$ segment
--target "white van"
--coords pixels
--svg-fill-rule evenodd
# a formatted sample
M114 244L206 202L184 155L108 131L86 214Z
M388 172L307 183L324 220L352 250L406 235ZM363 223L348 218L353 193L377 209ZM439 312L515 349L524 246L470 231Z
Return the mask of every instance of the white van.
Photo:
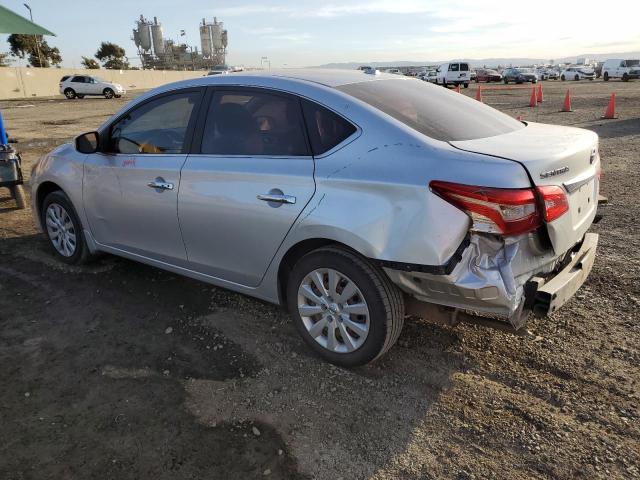
M630 79L636 79L640 78L640 60L636 59L607 59L602 67L602 74L604 81L608 81L611 78L619 78L626 82Z
M471 77L471 73L468 62L451 62L440 65L437 70L436 83L444 86L451 85L464 85L465 88L468 88Z

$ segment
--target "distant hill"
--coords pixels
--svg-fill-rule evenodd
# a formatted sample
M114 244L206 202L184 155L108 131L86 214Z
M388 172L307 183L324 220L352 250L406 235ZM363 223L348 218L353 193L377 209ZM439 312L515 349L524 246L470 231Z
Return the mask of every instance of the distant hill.
M547 63L551 60L555 63L573 63L577 61L577 58L585 57L592 60L603 61L609 58L640 58L640 52L624 52L620 53L593 54L580 54L575 56L552 59L534 58L491 58L477 59L463 58L454 60L464 61L470 63L472 67L480 67L485 66L489 67L504 66L514 66ZM331 63L320 65L314 68L354 69L364 65L375 67L391 67L418 66L437 65L450 60L444 59L442 60L417 60L413 61L401 60L385 62L369 61L371 62L355 62Z

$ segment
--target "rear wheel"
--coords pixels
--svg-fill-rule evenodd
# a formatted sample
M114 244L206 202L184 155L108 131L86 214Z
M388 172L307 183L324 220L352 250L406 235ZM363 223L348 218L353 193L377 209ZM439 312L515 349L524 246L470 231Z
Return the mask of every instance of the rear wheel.
M82 99L86 96L82 94L76 94L76 96L78 99Z
M57 257L64 262L70 264L79 264L86 263L91 256L84 238L81 224L70 200L62 191L54 191L45 197L41 211L41 219L51 247Z
M386 353L396 341L402 329L404 317L404 302L400 291L386 276L382 271L355 253L340 247L325 247L311 252L298 260L289 276L287 288L288 307L296 327L306 344L327 361L341 366L352 367L369 363Z
M579 81L580 79L578 74L576 74L574 78L575 81Z
M626 82L629 81L629 77L627 73L624 73L622 76L622 81Z
M107 89L104 89L103 94L106 99L110 99L114 97L114 95L115 95L113 90L109 88L105 88Z
M561 80L564 81L566 80L564 73L562 76L561 74Z
M605 72L603 76L604 81L609 81L609 76L608 72Z
M463 84L464 88L468 88L469 87L469 83L465 83Z
M76 93L72 88L68 88L64 90L64 94L67 99L75 99L76 97Z

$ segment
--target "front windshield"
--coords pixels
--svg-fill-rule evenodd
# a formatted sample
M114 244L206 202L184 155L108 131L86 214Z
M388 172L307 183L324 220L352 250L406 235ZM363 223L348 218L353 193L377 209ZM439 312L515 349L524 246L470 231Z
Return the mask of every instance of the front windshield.
M517 70L520 73L533 73L533 70L530 68L521 68Z
M399 78L395 79L376 80L339 86L337 89L362 101L398 120L413 129L429 137L444 141L457 141L488 137L508 133L525 127L522 123L505 114L482 103L444 88L420 80Z

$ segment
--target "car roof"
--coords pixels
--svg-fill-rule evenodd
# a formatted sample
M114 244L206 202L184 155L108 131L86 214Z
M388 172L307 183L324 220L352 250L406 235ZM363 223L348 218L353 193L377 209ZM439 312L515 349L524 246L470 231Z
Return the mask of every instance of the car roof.
M387 79L398 79L397 75L390 74L379 72L375 74L367 73L363 70L359 70L308 68L302 69L276 69L268 71L260 70L231 73L227 75L225 80L230 79L238 79L242 77L250 77L254 79L257 77L268 78L277 77L316 83L330 87L337 87L348 84ZM214 80L217 83L217 79L202 82L206 84Z

